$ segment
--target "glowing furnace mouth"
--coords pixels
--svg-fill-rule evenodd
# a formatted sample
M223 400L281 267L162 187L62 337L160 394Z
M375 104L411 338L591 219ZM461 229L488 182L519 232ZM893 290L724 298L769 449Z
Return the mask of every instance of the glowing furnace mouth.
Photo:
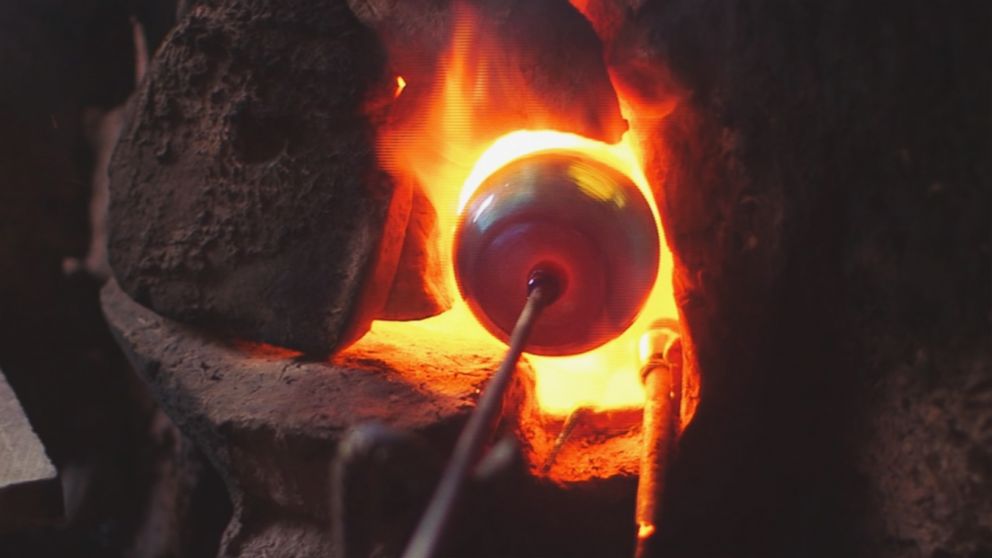
M591 350L565 356L550 356L529 352L527 359L534 371L537 397L540 408L547 413L564 415L579 407L602 409L637 407L643 405L644 393L638 373L640 366L638 343L641 336L657 318L677 316L671 279L672 259L660 225L661 221L652 190L643 172L640 160L629 133L617 144L608 144L578 135L551 130L519 130L501 136L480 154L464 180L457 199L459 221L467 217L470 202L478 191L503 169L510 169L514 162L551 153L569 153L580 157L591 165L599 165L620 173L622 178L610 178L622 182L630 181L641 195L630 198L644 201L651 213L656 240L657 265L646 299L631 323L614 338ZM482 331L465 301L460 301L440 319L463 324L470 321ZM456 220L450 227L449 246L455 244L454 237L459 224ZM455 284L454 265L450 265L451 274L450 283Z
M602 410L640 407L644 401L644 389L640 380L639 339L657 318L677 316L671 281L672 257L664 238L654 197L629 134L616 144L609 144L573 134L550 130L518 130L503 135L478 150L467 165L446 165L445 171L421 177L437 211L439 231L439 255L449 292L459 290L455 275L455 255L451 253L459 225L471 213L470 202L474 199L482 202L488 197L474 195L502 170L516 168L514 163L553 154L567 154L582 160L583 166L606 174L609 180L626 184L619 189L630 199L648 206L653 224L657 271L650 273L650 287L643 302L631 323L610 326L610 335L602 335L606 342L590 350L564 356L552 356L530 352L525 357L533 372L537 403L542 413L563 417L580 406ZM403 331L422 336L426 342L436 342L456 334L484 341L499 342L499 329L478 318L466 300L457 297L451 308L433 317L411 322L376 321L374 327L384 334ZM635 185L639 197L630 192L629 184ZM523 289L518 300L521 305L527 293ZM612 185L603 191L614 191Z

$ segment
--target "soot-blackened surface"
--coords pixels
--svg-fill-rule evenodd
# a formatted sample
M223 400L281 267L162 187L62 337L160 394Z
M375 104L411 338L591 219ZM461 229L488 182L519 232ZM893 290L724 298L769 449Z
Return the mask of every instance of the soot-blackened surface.
M659 69L655 82L672 90L639 92L649 99L678 98L676 109L662 122L634 122L657 140L648 150L648 172L659 187L667 234L680 264L675 277L681 310L692 335L689 354L703 374L699 411L683 438L660 526L658 556L985 556L992 552L992 375L990 371L990 137L989 8L978 2L943 7L924 2L677 2L649 2L617 37L639 43Z
M204 324L245 337L325 355L339 344L352 322L369 319L358 315L363 284L370 280L390 213L393 185L376 164L372 126L362 107L382 82L384 57L374 37L356 21L344 2L230 0L197 4L166 40L131 105L129 120L111 165L110 261L119 282L131 296L165 315Z

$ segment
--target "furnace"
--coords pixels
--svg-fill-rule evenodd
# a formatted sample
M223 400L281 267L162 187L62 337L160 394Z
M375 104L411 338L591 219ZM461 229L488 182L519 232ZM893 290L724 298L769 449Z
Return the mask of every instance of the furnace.
M812 184L857 182L856 166L840 155L848 118L821 117L823 106L848 107L818 76L846 54L831 51L780 75L768 58L788 60L821 48L793 49L784 40L811 41L786 18L758 17L746 9L614 0L228 1L193 3L155 57L137 93L111 165L110 261L116 278L103 289L103 309L121 346L175 423L202 448L225 481L235 509L222 541L221 555L248 558L277 552L289 556L591 556L732 555L739 546L754 555L790 555L796 542L851 520L844 506L860 509L844 471L858 416L835 411L852 406L854 374L832 343L847 338L842 286L843 200ZM759 21L776 31L766 37L748 26ZM796 21L821 22L797 7Z
M637 128L659 124L663 102L639 95L610 63L611 45L600 11L561 2L456 1L443 4L353 3L328 15L326 36L338 58L325 59L287 36L261 40L268 52L283 47L311 61L305 85L274 67L248 69L229 65L225 57L239 42L238 4L196 7L167 44L136 106L141 107L115 156L111 260L123 291L152 310L223 336L190 338L179 325L148 330L133 319L142 313L111 288L104 303L121 342L202 441L237 496L228 545L255 549L278 539L284 529L298 530L321 547L358 557L361 549L387 547L397 552L416 524L457 433L478 400L481 414L461 476L506 454L492 482L511 482L513 496L474 495L474 480L443 515L480 515L487 506L513 506L499 522L439 528L430 544L450 552L564 556L594 544L602 556L631 554L636 536L635 492L643 447L641 428L645 394L639 345L654 321L677 318L672 265L658 200L665 175L644 165L657 140ZM422 440L436 456L418 478L345 474L326 479L344 431L366 432L357 447L376 447L374 423ZM374 514L352 504L353 483L423 485ZM526 335L514 346L525 354L492 380L528 296L528 284L545 294ZM166 207L151 205L142 177L152 168L192 186ZM201 97L166 98L161 86L176 80L211 99L216 118L182 119ZM202 383L183 369L193 356L212 380ZM300 100L283 113L271 112L273 94ZM365 458L357 449L338 468L350 472ZM156 347L161 342L189 356L177 361ZM282 461L297 446L317 453ZM692 413L668 407L682 427ZM332 128L321 122L328 110L339 111ZM260 527L248 520L264 510L267 518ZM317 177L301 173L310 167L328 169ZM305 480L291 471L307 460ZM358 541L351 531L376 533ZM188 59L191 72L174 73ZM151 136L164 143L149 152ZM594 510L612 510L607 522ZM281 368L271 380L264 369Z
M739 0L8 0L0 6L0 234L0 389L10 413L0 412L0 556L242 558L285 557L970 558L992 556L991 215L988 2Z

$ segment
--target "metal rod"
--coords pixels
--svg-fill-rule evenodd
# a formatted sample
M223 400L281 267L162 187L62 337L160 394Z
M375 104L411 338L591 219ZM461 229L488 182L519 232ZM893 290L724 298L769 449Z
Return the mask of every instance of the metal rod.
M541 469L543 474L548 474L556 461L559 454L571 436L575 428L583 418L589 414L592 410L590 407L582 406L575 409L568 415L561 431L557 437L553 447Z
M499 368L486 386L475 409L459 437L451 457L431 500L404 553L402 558L431 558L436 551L472 465L476 463L483 446L490 434L491 424L501 407L503 395L509 385L534 324L543 309L558 297L558 283L555 277L537 270L533 273L528 284L529 290L527 301L513 329L507 353Z
M656 528L668 471L674 456L679 430L679 422L682 382L682 364L681 345L676 322L666 320L655 323L641 341L645 351L642 357L646 360L641 372L646 394L642 427L643 447L640 468L635 515L638 528L635 558L658 554L651 548L656 545Z

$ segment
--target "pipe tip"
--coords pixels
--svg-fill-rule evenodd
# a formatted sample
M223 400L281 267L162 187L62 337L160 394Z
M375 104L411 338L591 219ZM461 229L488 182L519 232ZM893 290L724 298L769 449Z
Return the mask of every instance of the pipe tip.
M528 296L533 295L536 290L540 289L541 302L546 306L554 303L561 295L565 288L563 276L560 271L549 265L539 265L532 270L528 279Z

